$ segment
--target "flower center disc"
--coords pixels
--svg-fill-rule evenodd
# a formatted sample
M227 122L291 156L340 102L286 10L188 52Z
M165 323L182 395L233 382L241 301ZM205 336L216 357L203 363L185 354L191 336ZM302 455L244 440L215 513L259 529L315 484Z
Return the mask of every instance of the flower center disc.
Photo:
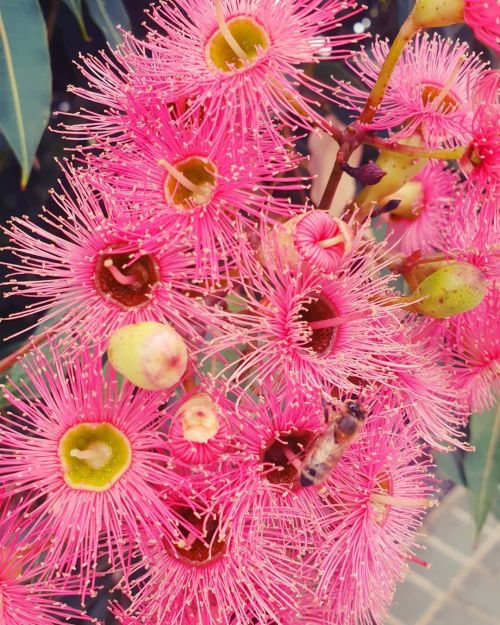
M187 523L187 527L181 524L179 529L184 538L173 544L177 556L196 566L204 565L222 557L226 550L226 541L220 540L219 533L220 521L218 516L212 512L207 515L201 515L197 514L190 508L182 506L174 506L173 509L179 517L183 518ZM197 529L203 536L203 538L193 538L192 531L189 526Z
M331 319L337 316L335 309L325 297L320 297L304 305L301 310L299 315L301 320L309 324L313 322L324 321ZM337 327L326 328L310 329L311 334L309 339L303 347L310 348L315 352L320 355L330 350L337 331Z
M244 69L255 64L268 48L270 43L268 33L252 17L240 16L231 19L226 22L228 28L232 35L249 59L243 59L233 50L219 29L214 33L206 44L205 53L209 65L214 66L219 70L226 73Z
M215 181L217 169L213 162L207 159L199 157L189 157L189 158L175 164L175 169L197 187L196 191L190 189L185 186L170 174L167 174L164 185L164 192L167 202L174 205L183 211L192 209L194 205L201 205L206 204L211 200L215 186Z
M109 423L83 423L69 429L61 439L59 447L59 455L63 470L66 483L74 489L97 491L104 491L110 488L126 471L130 465L132 452L129 441L124 434Z
M289 458L297 459L299 462L304 458L306 450L309 444L314 437L314 433L308 430L299 430L291 433L280 433L265 449L261 459L264 464L269 465L275 465L275 469L267 470L267 465L264 475L267 480L274 484L281 484L292 483L296 480L298 471Z
M432 103L434 100L440 96L442 89L439 87L432 85L427 85L422 88L421 95L422 101L425 106ZM441 109L442 112L446 114L452 112L458 107L458 103L456 99L448 93L442 99L439 105L438 109Z
M135 251L119 252L109 251L100 255L95 268L95 281L98 291L125 309L129 309L143 306L150 302L152 292L161 279L158 266L153 256L147 254L139 257L131 264L131 260L137 255Z

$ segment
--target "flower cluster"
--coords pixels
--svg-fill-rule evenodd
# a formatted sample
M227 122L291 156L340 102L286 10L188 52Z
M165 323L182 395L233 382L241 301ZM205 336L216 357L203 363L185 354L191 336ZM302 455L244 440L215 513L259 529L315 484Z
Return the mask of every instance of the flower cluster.
M1 546L0 551L0 608L7 622L56 623L73 613L47 597L95 594L109 572L128 601L108 608L121 625L360 625L381 622L414 554L416 534L437 490L429 451L466 447L462 433L469 414L490 407L499 390L500 350L498 335L499 219L498 73L461 44L419 33L408 43L387 80L385 95L370 118L363 113L388 65L389 43L380 40L354 57L359 36L335 30L361 9L351 0L165 0L151 8L145 42L127 33L118 49L81 61L88 88L76 91L91 104L70 117L63 130L74 143L75 159L61 165L64 180L38 223L15 217L6 229L12 256L6 295L31 299L18 318L39 312L49 327L21 360L21 380L7 378L4 393L11 405L0 419ZM296 146L306 133L315 133L315 144L326 145L329 133L341 144L325 195L343 170L367 186L334 215L309 199L313 173ZM303 68L326 59L346 59L363 85L321 83ZM322 107L336 103L361 116L344 132L322 116ZM377 163L348 166L345 152L364 143L382 147ZM451 152L462 168L436 159ZM386 226L385 239L372 233Z

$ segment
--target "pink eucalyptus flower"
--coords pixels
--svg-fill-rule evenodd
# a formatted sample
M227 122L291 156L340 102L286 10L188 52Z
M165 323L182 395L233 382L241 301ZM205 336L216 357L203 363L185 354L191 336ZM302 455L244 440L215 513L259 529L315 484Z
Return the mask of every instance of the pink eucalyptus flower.
M334 387L347 392L356 388L353 379L362 378L368 383L383 380L391 366L393 356L406 348L393 339L399 325L394 307L389 304L388 277L383 277L370 265L371 252L354 255L328 279L302 265L292 272L279 257L269 258L265 268L255 262L242 263L240 293L233 296L247 308L238 314L229 312L213 313L221 319L217 323L218 331L215 337L203 351L209 356L227 347L240 350L236 371L229 374L228 381L245 381L246 388L254 382L261 383L272 375L282 376L283 382L305 394Z
M374 129L389 129L395 131L395 137L408 137L420 131L428 145L465 143L471 140L473 114L470 98L471 89L486 66L475 54L468 54L468 44L444 39L435 33L431 38L426 32L417 35L405 48L392 74L387 91L376 116L370 127ZM367 88L359 88L349 83L341 82L335 96L341 106L361 111L380 71L381 66L389 51L389 42L377 39L369 51L364 51L348 65Z
M495 283L500 277L500 252L499 248L500 226L500 197L497 193L488 194L478 185L468 184L458 190L454 206L445 232L443 246L437 246L447 257L459 261L464 261L472 264L480 269L491 288L495 288Z
M305 4L299 0L286 0L278 5L271 0L180 0L174 4L162 2L151 10L152 25L145 45L151 54L150 58L140 56L137 69L143 82L168 97L188 96L195 108L201 106L209 111L221 111L231 120L239 119L250 128L255 128L257 118L268 121L276 114L287 124L312 127L312 120L319 118L318 97L327 87L309 76L302 69L305 63L317 63L320 59L341 59L352 55L349 46L365 36L356 34L336 35L331 34L342 22L362 10L353 1L332 0L325 4L319 0L312 0ZM309 94L304 96L298 87L305 87Z
M124 45L120 45L117 50L102 50L96 55L80 56L79 70L88 83L86 87L69 86L68 90L89 103L91 108L83 107L75 113L57 113L69 118L68 122L62 123L60 132L65 138L79 143L78 148L88 150L98 147L104 148L130 140L132 128L141 120L135 105L140 97L142 111L146 107L151 95L150 91L143 88L140 83L135 68L136 59L145 53L142 42L130 39L127 42L127 53Z
M500 185L500 70L491 70L483 73L473 93L475 108L475 112L472 124L472 133L473 137L468 149L460 162L461 167L470 180L492 193L497 193Z
M336 469L335 480L327 484L325 498L327 503L324 522L329 526L329 534L323 550L314 555L322 574L318 588L318 596L331 601L332 622L348 625L367 625L382 620L391 601L396 583L404 578L417 531L420 527L424 511L433 502L428 498L433 492L428 473L429 463L422 455L422 451L414 437L404 430L398 429L401 419L397 407L379 412L379 418L372 419L347 451Z
M61 625L71 618L82 619L84 623L91 619L71 606L54 599L54 595L75 595L79 586L76 577L67 577L63 579L47 581L47 569L40 555L44 543L36 543L30 533L26 531L26 522L16 515L15 502L9 510L9 500L4 500L1 505L0 518L0 609L2 625Z
M115 200L108 196L105 202L79 173L73 172L67 176L73 192L65 191L53 196L62 213L59 217L45 210L44 219L47 225L46 230L24 218L13 218L11 228L5 232L12 242L10 251L19 258L19 262L10 264L9 295L22 295L37 301L12 317L17 318L36 312L44 312L46 321L59 318L57 327L60 332L77 332L82 343L105 344L113 331L122 326L143 321L168 321L185 337L195 341L199 334L196 330L196 323L202 316L200 301L202 289L188 282L197 275L192 257L187 249L180 246L159 244L156 237L143 228L141 234L130 226L126 228L118 225Z
M91 161L95 185L114 197L115 202L127 207L127 212L147 226L146 214L156 219L159 230L159 240L171 241L176 239L193 250L195 262L202 280L212 283L228 272L228 264L235 254L238 243L236 223L247 228L255 228L259 220L272 222L279 216L291 216L294 210L288 198L274 198L270 192L282 191L287 193L305 187L304 179L296 177L284 177L283 172L296 168L298 160L283 141L280 147L265 131L259 133L254 130L241 135L219 118L201 121L194 114L179 124L172 111L159 104L154 108L149 101L150 112L144 111L141 121L133 131L130 143L113 147L99 158Z
M457 447L469 448L462 440L461 428L465 425L465 417L463 403L452 390L452 379L448 368L439 365L439 355L435 347L428 346L426 350L420 345L414 345L411 356L404 358L399 368L395 368L395 379L387 378L385 387L380 387L373 395L375 409L383 413L384 407L395 412L398 411L407 421L406 430L416 432L416 438L420 438L433 448L444 451ZM408 322L407 332L411 333L412 327Z
M472 28L477 39L500 54L500 6L498 2L485 0L464 0L464 19L467 25Z
M442 243L443 233L449 219L451 207L454 201L458 179L457 174L440 161L431 161L424 169L401 189L389 198L402 200L397 209L384 216L384 220L388 227L387 237L389 241L397 241L397 249L407 255L420 249L424 255L430 254Z
M270 619L281 625L281 615L299 612L301 597L309 595L303 573L306 568L291 557L282 541L276 542L273 531L267 536L265 525L246 522L233 514L231 501L218 498L211 507L194 515L190 509L178 504L174 497L166 503L178 513L181 539L173 541L166 540L150 543L143 549L148 568L145 574L142 561L137 567L142 573L135 583L137 589L132 598L130 612L138 616L141 622L150 622L155 625L167 622L172 625L219 623L229 625L235 614L237 623L244 623L250 605L259 623L267 623Z
M455 389L465 398L469 411L479 413L492 407L496 399L500 394L500 297L499 290L495 290L483 300L479 306L456 321L452 320L449 335L449 345L444 352L448 366L453 374Z
M70 572L79 562L82 568L81 589L89 582L95 584L97 557L107 555L109 563L127 569L127 557L123 548L145 532L156 539L160 523L165 534L172 536L176 533L173 517L158 496L161 489L177 487L182 481L169 467L168 457L161 449L165 439L154 427L162 421L157 394L139 390L127 382L120 387L110 366L103 375L101 359L85 352L66 366L52 347L48 356L37 350L23 361L25 379L18 385L7 379L12 390L4 389L5 396L16 410L3 416L0 427L2 451L0 458L0 474L2 481L13 495L22 495L18 508L30 524L30 534L38 532L48 543L43 562L48 572Z

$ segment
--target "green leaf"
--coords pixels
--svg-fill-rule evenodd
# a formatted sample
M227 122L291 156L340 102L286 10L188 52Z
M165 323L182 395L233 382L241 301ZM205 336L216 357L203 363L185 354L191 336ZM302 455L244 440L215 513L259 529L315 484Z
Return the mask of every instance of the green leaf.
M32 393L32 397L36 396L33 386L27 379L25 375L25 370L21 363L25 360L23 356L12 366L6 371L0 375L0 383L5 385L12 394L16 394L15 388L12 383L21 388L24 392L28 394ZM54 314L55 309L50 309L47 313L48 321L43 322L38 325L33 335L36 336L45 332L55 325L64 317L64 313L60 313ZM50 362L53 360L52 353L47 343L43 343L38 349L44 353ZM0 392L0 409L10 405L3 392ZM26 342L16 342L12 347L11 354Z
M472 415L470 423L471 433L471 444L477 448L475 452L466 454L464 462L465 473L470 494L471 509L476 525L477 534L479 534L491 507L498 495L498 486L500 482L500 401L498 406L481 415Z
M122 37L116 26L119 25L126 30L130 30L131 26L128 14L123 4L122 0L85 0L86 5L93 20L102 31L107 41L114 46L118 45L122 41Z
M434 460L441 474L450 479L457 484L465 484L459 453L460 452L449 452L447 453L434 451L433 454Z
M495 499L493 503L491 511L500 522L500 485L499 483L497 490L496 498Z
M37 0L0 0L0 128L20 163L22 172L21 185L24 189L28 180L34 156L42 134L48 122L51 99L51 70L45 23Z
M79 25L82 36L84 40L88 42L91 40L89 36L84 22L83 13L82 0L62 0L72 12L74 15Z

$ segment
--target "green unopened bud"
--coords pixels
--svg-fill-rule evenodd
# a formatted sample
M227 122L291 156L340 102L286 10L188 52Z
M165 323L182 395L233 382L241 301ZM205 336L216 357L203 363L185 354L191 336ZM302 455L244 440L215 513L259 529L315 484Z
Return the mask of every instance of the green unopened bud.
M412 306L415 311L434 318L445 318L465 312L474 308L480 304L486 292L486 281L481 271L476 267L468 263L457 262L437 270L422 281L413 293L415 299L423 298Z
M414 21L420 28L441 27L464 22L464 0L416 0L412 15Z
M148 390L162 390L173 386L178 383L184 374L187 366L188 358L187 348L183 339L170 325L154 322L143 322L121 328L113 333L110 340L108 350L108 357L114 368L128 380L139 387Z
M397 191L424 168L428 160L427 157L418 158L414 156L402 153L382 150L377 158L376 163L387 174L375 185L365 187L356 199L356 203L360 206L372 202L378 202ZM408 139L399 141L399 143L417 147L422 147L423 143L419 135L414 135Z

